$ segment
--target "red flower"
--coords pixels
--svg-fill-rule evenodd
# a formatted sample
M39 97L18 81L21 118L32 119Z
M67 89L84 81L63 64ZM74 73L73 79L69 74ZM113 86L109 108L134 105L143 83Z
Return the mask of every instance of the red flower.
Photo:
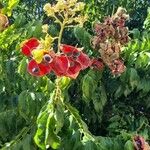
M30 74L34 76L39 76L40 77L45 75L49 73L50 73L51 69L52 70L50 65L49 65L46 63L42 63L38 64L35 60L31 60L28 65L27 69Z
M22 48L22 53L27 56L31 56L31 51L35 49L39 46L40 43L39 43L38 39L34 38L32 38L27 41L23 43Z
M75 79L78 75L80 71L81 70L86 69L91 63L90 58L84 53L75 47L67 45L61 45L61 49L63 53L59 54L55 54L53 50L49 51L41 49L41 50L36 48L40 45L39 41L35 38L32 38L23 44L22 49L23 54L24 54L33 58L32 59L29 63L28 66L28 71L31 75L36 76L43 76L51 72L52 71L58 76L66 76Z
M53 70L56 75L59 76L65 75L69 67L69 61L67 57L68 56L62 55L58 56L56 56L53 60L53 62L51 64Z
M90 58L88 57L89 56L84 53L82 51L78 57L77 57L76 61L80 63L82 67L82 71L83 70L90 66L91 62Z
M99 70L103 70L104 69L104 65L102 59L98 58L100 59L93 59L91 63L91 66L95 69Z
M66 76L74 79L78 77L76 76L78 76L80 71L82 68L81 64L79 62L72 60L74 59L68 58L70 65L66 74Z
M87 54L86 54L79 50L75 47L68 45L62 44L60 48L62 52L72 59L75 60L75 61L80 63L83 71L84 68L85 69L90 66L90 59Z

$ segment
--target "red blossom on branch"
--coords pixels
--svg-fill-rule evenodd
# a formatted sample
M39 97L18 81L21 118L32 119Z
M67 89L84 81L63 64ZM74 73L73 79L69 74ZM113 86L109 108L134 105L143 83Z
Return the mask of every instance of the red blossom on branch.
M38 64L35 60L31 59L33 60L29 61L27 69L28 71L31 75L40 77L45 75L51 72L52 69L51 66L45 63L42 63Z
M26 41L22 44L22 53L27 56L29 56L27 57L31 56L31 52L38 47L40 43L38 39L34 38L32 38Z
M40 48L40 44L39 40L35 38L31 38L23 43L22 48L22 53L30 58L31 58L28 65L28 71L31 75L36 76L43 76L50 73L52 71L54 72L56 76L66 76L74 79L78 76L80 71L85 69L91 65L91 61L87 54L83 53L82 50L79 49L75 47L69 45L61 44L60 48L62 52L63 53L56 53L52 50L48 51L49 50L42 50L44 49ZM35 58L33 57L33 53L35 50L38 55ZM36 60L40 60L40 62L38 61Z

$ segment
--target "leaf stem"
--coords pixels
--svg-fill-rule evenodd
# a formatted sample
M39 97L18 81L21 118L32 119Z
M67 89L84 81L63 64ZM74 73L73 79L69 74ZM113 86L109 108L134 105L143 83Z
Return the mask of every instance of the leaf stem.
M57 77L57 79L55 81L56 88L54 92L55 92L54 97L54 103L57 103L61 98L61 90L59 86L59 77Z
M65 27L65 23L66 24L64 20L62 24L60 24L60 28L61 27L58 39L58 49L57 53L60 53L60 48L62 37L63 31Z

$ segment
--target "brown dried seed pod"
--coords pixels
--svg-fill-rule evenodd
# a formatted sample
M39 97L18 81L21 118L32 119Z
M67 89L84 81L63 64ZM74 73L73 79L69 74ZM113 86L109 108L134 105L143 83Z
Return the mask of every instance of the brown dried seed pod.
M2 31L8 26L9 22L7 16L3 14L0 14L0 33Z
M145 140L143 137L139 136L135 136L133 139L133 143L135 148L135 150L150 150L150 146L149 145Z

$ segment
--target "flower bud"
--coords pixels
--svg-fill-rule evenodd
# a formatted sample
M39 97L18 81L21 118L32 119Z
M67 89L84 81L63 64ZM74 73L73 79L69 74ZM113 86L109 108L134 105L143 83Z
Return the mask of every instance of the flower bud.
M48 31L48 24L44 24L42 27L42 31L43 33L47 33Z
M78 2L75 6L75 9L73 10L78 11L82 11L84 9L85 5L86 4L82 2Z
M74 20L77 24L78 22L81 27L82 27L85 22L86 22L88 17L86 15L84 16L78 15L80 16L75 17Z
M45 4L44 8L43 8L47 15L48 16L53 16L55 11L54 12L54 8L50 5L52 4L49 3Z
M116 15L120 17L124 14L126 14L126 9L125 9L121 7L120 6L117 10Z

